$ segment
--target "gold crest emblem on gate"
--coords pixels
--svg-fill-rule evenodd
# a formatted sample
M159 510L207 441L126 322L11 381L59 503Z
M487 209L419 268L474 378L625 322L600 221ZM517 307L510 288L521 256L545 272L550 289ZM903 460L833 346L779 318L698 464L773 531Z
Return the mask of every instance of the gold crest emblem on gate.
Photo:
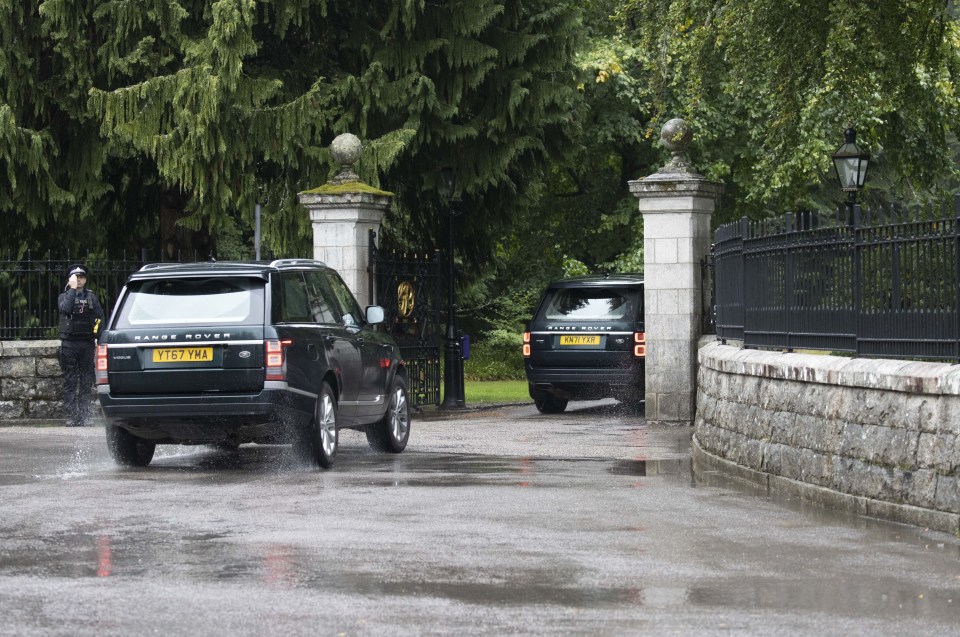
M407 281L403 281L398 284L397 291L397 306L399 315L404 318L409 317L412 313L414 309L415 301L414 289L411 283Z

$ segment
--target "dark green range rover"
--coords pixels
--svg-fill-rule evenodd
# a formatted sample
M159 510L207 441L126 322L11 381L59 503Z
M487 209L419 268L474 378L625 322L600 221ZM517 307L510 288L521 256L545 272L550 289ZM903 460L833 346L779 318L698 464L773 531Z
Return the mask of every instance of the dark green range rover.
M156 444L210 444L231 447L248 442L292 442L307 459L326 469L334 464L340 428L364 429L373 448L400 453L409 441L410 419L405 371L395 342L375 326L383 320L383 308L371 305L364 312L338 274L319 261L293 259L262 263L149 264L130 277L117 302L97 350L97 392L105 416L108 447L115 461L126 466L146 466L152 459Z
M541 413L558 413L565 410L569 400L594 400L613 397L639 411L644 407L646 336L644 324L644 281L640 274L612 274L559 280L549 284L523 336L523 354L530 395Z

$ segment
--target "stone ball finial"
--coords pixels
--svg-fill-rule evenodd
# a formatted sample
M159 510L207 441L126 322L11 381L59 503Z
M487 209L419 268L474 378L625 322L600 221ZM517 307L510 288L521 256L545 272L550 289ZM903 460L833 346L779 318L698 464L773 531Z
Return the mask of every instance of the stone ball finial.
M692 140L692 130L684 119L674 118L664 124L661 131L661 140L666 148L673 152L679 151L684 152Z
M335 137L330 146L332 157L340 166L339 172L331 179L331 183L336 184L359 181L359 176L353 171L352 166L359 158L363 148L362 143L357 136L349 133L344 133Z
M672 157L661 172L678 173L689 173L693 172L686 150L691 142L693 135L691 127L685 120L678 118L672 118L663 125L660 138L664 146L672 152Z
M357 136L350 133L344 133L335 137L331 144L331 150L334 160L343 165L351 165L356 162L359 158L362 151L362 144L360 140Z

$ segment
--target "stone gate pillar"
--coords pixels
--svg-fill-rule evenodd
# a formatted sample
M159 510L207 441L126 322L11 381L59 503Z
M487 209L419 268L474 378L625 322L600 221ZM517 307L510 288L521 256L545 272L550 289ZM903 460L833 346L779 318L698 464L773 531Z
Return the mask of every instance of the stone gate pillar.
M340 164L340 170L328 183L317 188L299 193L299 200L309 213L313 228L313 258L337 270L363 307L372 303L368 282L369 250L369 230L379 232L381 221L394 195L363 183L350 166L359 158L362 147L360 140L352 134L341 134L332 141L331 150L334 160Z
M712 182L693 171L685 152L692 138L691 130L684 120L674 119L664 124L660 139L673 154L672 159L655 174L629 183L631 191L639 200L639 208L643 216L644 233L645 325L647 337L646 378L646 415L648 423L691 425L695 414L697 345L700 334L702 302L700 262L709 250L711 234L711 216L724 189L723 184Z

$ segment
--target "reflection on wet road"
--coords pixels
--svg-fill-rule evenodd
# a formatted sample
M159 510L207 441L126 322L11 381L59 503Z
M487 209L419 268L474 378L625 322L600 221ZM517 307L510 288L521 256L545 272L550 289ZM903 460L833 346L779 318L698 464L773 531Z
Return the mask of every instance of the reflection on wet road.
M336 470L320 473L301 465L287 447L246 445L234 452L182 447L162 448L152 466L142 470L118 470L107 457L100 430L0 428L0 605L5 619L0 634L130 635L145 632L192 635L655 634L950 634L960 626L960 541L951 536L849 516L798 502L780 501L724 481L694 482L685 448L690 432L649 428L639 419L594 410L546 420L520 409L474 415L454 421L418 421L408 451L397 456L371 453L362 434L345 431Z

